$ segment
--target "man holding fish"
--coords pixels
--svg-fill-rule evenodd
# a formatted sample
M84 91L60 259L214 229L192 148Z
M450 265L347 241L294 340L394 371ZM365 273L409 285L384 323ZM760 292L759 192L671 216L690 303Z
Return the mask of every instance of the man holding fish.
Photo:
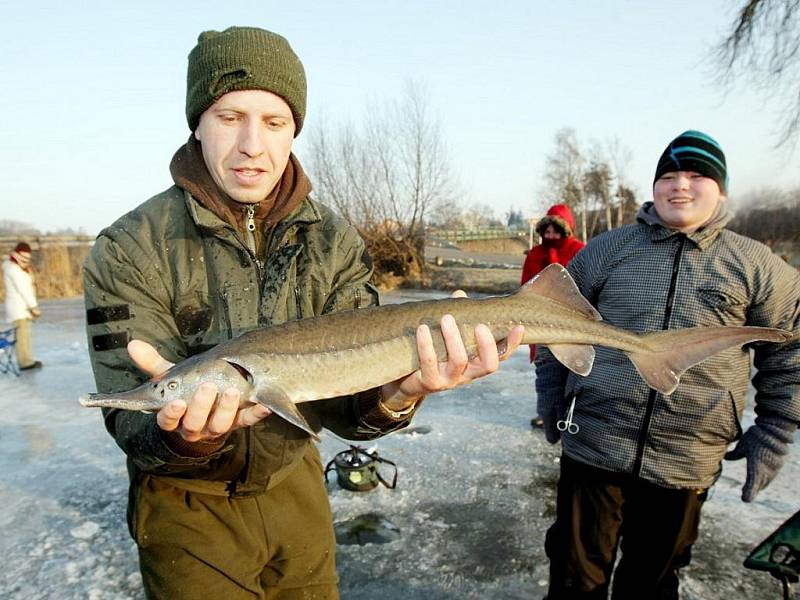
M599 347L593 369L586 377L575 377L547 349L537 356L537 402L549 442L563 445L555 522L546 535L545 549L550 560L549 600L607 598L618 549L623 553L614 574L613 599L678 599L679 569L690 564L692 546L697 537L701 509L709 489L720 475L722 459L746 459L747 472L741 499L750 503L780 470L800 420L800 275L764 245L724 228L731 218L726 206L728 179L724 152L714 139L698 131L686 131L670 142L657 163L652 201L642 205L635 223L594 238L567 267L579 289L609 324L635 331L652 332L698 326L755 326L779 328L795 333L782 345L754 345L756 423L742 433L741 422L751 366L749 349L729 348L687 372L677 387L668 394L646 385L619 351ZM738 442L726 455L729 443Z
M131 211L101 233L84 267L89 347L99 393L129 390L152 376L154 389L168 367L246 332L304 318L376 305L379 293L368 283L373 268L357 231L310 197L311 186L291 148L305 118L306 82L303 66L285 39L261 28L236 27L203 33L189 56L185 115L192 133L169 166L175 185ZM148 598L338 598L332 521L318 453L308 432L270 412L286 409L313 433L324 427L350 439L371 439L407 425L424 395L460 385L495 371L501 356L494 336L484 324L473 327L474 346L468 354L453 316L446 315L434 326L447 351L447 360L439 362L428 325L415 329L419 370L343 397L306 404L297 412L291 400L262 386L251 403L236 386L224 387L220 378L201 382L191 397L169 401L155 413L104 408L105 425L127 456L131 481L127 521L138 547L144 584ZM511 353L521 342L522 326L505 330L504 352ZM242 365L226 362L242 382L247 375ZM161 393L171 392L174 383L165 381Z

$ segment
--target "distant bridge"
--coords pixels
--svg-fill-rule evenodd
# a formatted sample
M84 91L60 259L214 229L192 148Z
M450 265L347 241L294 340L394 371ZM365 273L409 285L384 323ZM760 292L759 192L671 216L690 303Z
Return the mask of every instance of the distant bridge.
M503 239L511 238L509 239L523 238L527 237L528 233L523 231L513 230L503 227L493 227L495 228L446 230L444 229L428 229L426 232L426 237L431 238L437 238L446 241L455 243L478 240Z
M46 247L58 246L65 247L90 246L94 244L96 236L90 235L34 235L21 233L17 235L0 235L0 251L7 249L12 249L17 243L22 241L26 242L31 246L32 250L37 250Z

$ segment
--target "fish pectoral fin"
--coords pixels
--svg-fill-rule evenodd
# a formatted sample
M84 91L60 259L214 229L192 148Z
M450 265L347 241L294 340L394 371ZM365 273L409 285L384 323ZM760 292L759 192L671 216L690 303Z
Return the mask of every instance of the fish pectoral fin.
M256 389L255 396L255 400L260 404L268 408L273 412L291 424L299 428L309 434L315 441L319 442L320 438L294 404L284 390L276 386L261 386Z
M602 317L599 313L580 292L571 276L565 268L556 262L549 265L519 289L517 293L524 294L534 294L548 298L566 306L593 320L601 321Z
M591 372L595 355L594 349L591 345L573 344L550 344L547 347L557 360L571 371L582 376L586 376Z

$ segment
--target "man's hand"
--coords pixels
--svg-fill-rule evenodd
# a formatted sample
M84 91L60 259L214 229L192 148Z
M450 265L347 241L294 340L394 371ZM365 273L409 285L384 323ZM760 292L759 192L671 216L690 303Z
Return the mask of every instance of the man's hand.
M29 309L29 311L34 320L40 317L41 313L40 309L38 307L34 307L34 308Z
M188 403L177 399L157 412L156 422L163 431L176 431L186 442L208 441L221 437L238 428L251 426L269 415L271 411L262 405L256 404L239 409L240 393L236 388L225 389L219 396L217 387L212 383L203 383ZM132 340L127 347L129 355L139 369L151 376L159 375L174 365L162 357L153 346L140 340Z
M506 340L496 343L488 327L482 323L475 328L475 336L477 347L477 355L470 360L454 317L448 314L442 317L440 324L448 356L446 362L439 362L434 347L430 329L425 325L419 326L416 331L417 349L420 359L420 369L402 379L382 386L383 404L392 410L401 411L411 406L425 395L457 387L468 383L496 371L500 362L512 354L520 344L525 329L520 325L511 330ZM454 296L466 294L457 292Z

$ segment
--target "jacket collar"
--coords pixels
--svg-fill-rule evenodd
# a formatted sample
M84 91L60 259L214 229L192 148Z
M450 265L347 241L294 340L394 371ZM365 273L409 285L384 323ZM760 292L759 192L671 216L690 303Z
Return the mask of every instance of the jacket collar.
M191 217L197 226L208 230L217 232L224 229L231 229L230 225L201 203L186 190L182 190L187 208ZM283 228L288 228L295 225L304 225L321 221L321 215L314 201L308 195L296 208L278 224Z
M186 143L177 150L170 164L170 171L176 185L191 194L198 203L237 230L243 230L245 226L245 205L235 201L219 188L208 171L203 157L201 144L191 135ZM283 221L298 208L311 191L311 185L297 158L291 154L283 174L270 194L263 201L251 206L255 209L253 217L260 228L271 229Z

